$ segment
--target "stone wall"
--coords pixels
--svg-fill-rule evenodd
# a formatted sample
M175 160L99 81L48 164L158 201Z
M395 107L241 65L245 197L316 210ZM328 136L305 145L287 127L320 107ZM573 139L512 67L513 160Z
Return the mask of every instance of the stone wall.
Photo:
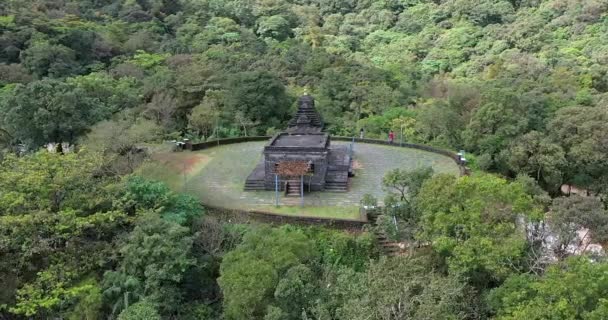
M266 212L253 210L249 211L245 210L231 209L210 207L203 204L207 208L208 208L211 214L216 213L227 213L239 218L239 220L252 221L263 223L275 224L279 225L284 224L302 225L306 226L311 225L317 225L341 230L362 231L365 225L367 225L367 218L363 215L361 220L334 219L328 218L321 218L297 216L286 215L282 215Z

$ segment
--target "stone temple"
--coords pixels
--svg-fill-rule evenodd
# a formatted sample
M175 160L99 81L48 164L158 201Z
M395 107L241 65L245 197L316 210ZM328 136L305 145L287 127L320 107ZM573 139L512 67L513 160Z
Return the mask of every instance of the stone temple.
M245 191L264 190L277 190L285 191L287 195L298 196L305 191L323 191L346 192L348 188L348 179L352 174L352 151L347 145L332 146L330 135L323 132L323 121L315 107L314 99L307 94L298 98L298 109L294 117L289 123L286 130L273 136L264 147L263 158L246 180Z

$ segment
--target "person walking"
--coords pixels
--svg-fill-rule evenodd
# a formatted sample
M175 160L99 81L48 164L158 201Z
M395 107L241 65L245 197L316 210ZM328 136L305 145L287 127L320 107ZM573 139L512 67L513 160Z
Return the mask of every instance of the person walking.
M394 133L391 129L388 135L388 139L390 144L393 144L394 138Z
M364 130L362 127L360 130L360 139L364 139Z

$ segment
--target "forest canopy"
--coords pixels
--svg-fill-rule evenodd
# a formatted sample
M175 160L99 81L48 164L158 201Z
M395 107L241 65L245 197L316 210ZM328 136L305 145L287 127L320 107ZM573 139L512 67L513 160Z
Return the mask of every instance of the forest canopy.
M541 319L608 319L607 264L603 256L572 254L590 238L605 244L608 232L608 0L6 0L0 1L0 319ZM352 234L323 228L287 226L271 227L211 214L196 199L136 175L147 151L165 141L187 139L197 142L231 137L271 135L285 127L296 106L296 98L306 92L314 97L329 134L384 139L391 130L398 140L464 151L474 174L463 178L436 174L431 169L390 171L382 180L387 197L383 202L366 195L363 202L370 207L385 204L377 224L390 239L418 246L403 257L384 258L370 232ZM562 189L579 191L579 195L562 195ZM42 148L59 145L54 154ZM548 239L545 222L554 234Z

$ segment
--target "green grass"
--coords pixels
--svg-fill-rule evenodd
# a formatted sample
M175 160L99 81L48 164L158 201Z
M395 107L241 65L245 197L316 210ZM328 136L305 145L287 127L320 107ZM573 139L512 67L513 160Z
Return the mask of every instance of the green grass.
M359 211L359 207L340 207L336 206L316 207L284 206L262 206L260 210L277 214L292 216L298 216L322 218L335 218L353 220L360 220L361 216Z

